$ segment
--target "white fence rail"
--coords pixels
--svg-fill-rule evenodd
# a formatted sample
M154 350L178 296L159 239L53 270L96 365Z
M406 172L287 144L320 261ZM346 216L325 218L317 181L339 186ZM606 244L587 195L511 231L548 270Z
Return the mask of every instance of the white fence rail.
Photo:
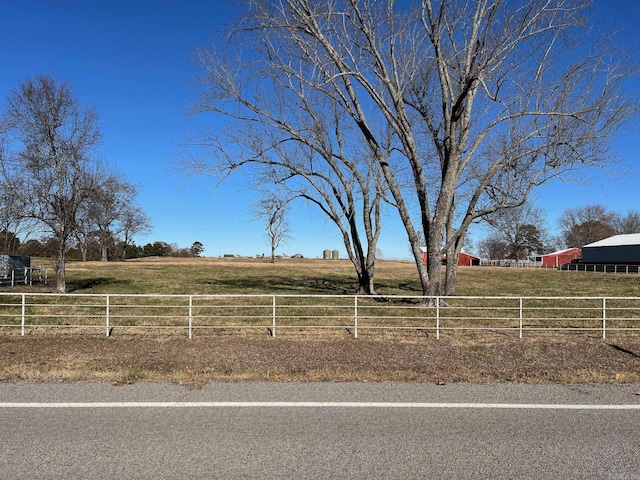
M218 329L262 329L274 336L281 329L347 329L355 338L362 331L409 330L433 333L438 339L443 332L488 330L514 332L521 338L527 333L545 331L571 331L596 332L604 338L611 332L640 332L640 297L439 297L427 298L414 296L294 295L157 295L0 293L0 332L20 330L21 336L34 329L65 329L102 330L107 337L116 330L171 329L183 331L192 339L194 332Z

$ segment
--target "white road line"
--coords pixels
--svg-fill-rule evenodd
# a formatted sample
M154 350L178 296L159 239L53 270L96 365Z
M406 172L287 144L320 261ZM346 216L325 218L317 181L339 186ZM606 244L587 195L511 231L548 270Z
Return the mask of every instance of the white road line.
M526 404L494 403L448 403L374 402L229 402L217 401L219 402L47 402L12 402L0 403L0 409L23 408L57 409L68 408L79 408L83 409L98 408L110 409L119 408L355 408L396 408L435 409L531 409L562 410L640 410L640 404L619 404L615 405L603 404Z

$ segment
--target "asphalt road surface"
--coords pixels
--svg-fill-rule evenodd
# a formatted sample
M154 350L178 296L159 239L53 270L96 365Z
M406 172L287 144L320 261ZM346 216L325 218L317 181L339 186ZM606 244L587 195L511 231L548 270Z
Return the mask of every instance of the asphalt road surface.
M489 478L640 479L640 385L613 387L451 384L442 386L420 384L312 383L211 383L198 390L167 384L139 384L116 387L106 384L0 384L0 479L294 479Z

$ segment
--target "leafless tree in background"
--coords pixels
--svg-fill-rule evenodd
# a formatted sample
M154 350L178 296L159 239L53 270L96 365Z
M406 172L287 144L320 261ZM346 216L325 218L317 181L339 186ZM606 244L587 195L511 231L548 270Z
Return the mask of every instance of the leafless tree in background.
M533 189L552 178L568 176L584 166L600 166L612 160L608 147L613 134L638 110L635 99L624 95L623 84L638 68L607 39L601 39L586 20L590 2L579 0L523 0L518 2L479 0L426 0L410 2L338 0L331 2L316 0L254 0L235 34L247 45L261 47L219 64L231 90L239 83L271 100L276 110L287 113L273 117L273 123L283 123L296 114L280 87L292 84L302 95L297 107L310 92L322 94L346 113L380 167L411 244L425 297L441 294L440 267L443 253L449 258L445 294L454 294L457 259L469 226L489 213L523 204ZM228 103L229 97L217 96L218 110L236 112L243 103ZM427 241L429 265L422 266L419 235L420 229ZM260 77L247 78L241 66L251 62ZM261 87L254 80L265 81L275 77L282 80ZM390 131L393 137L392 149L386 149Z
M503 209L486 216L483 220L491 226L494 233L490 238L489 245L499 239L505 246L505 258L511 258L517 261L525 259L528 255L536 254L541 255L545 253L544 239L545 239L543 212L540 208L527 204L517 207Z
M97 114L93 108L81 108L66 81L59 82L49 76L39 75L22 82L8 97L2 123L8 127L8 148L2 158L2 167L5 181L10 181L11 194L20 198L24 208L23 217L36 220L50 232L58 245L55 262L58 292L66 292L65 263L69 240L75 230L80 208L95 190L94 165L91 156L101 137L97 124Z
M127 256L127 248L132 245L133 239L136 235L149 232L152 227L151 219L148 216L142 209L135 205L128 205L122 213L122 216L120 221L121 253L122 260L126 260Z
M640 233L640 212L634 210L630 210L623 214L619 214L616 219L615 226L617 233L622 234L629 234Z
M96 191L88 203L88 209L89 217L95 222L97 234L101 252L101 261L106 262L109 258L109 247L112 246L124 227L122 223L124 217L134 203L137 192L137 188L126 180L123 174L114 172L103 175L97 186Z
M255 213L256 217L264 220L266 235L270 243L271 252L270 259L271 263L275 263L276 251L280 244L290 238L291 229L287 217L289 210L289 205L290 199L284 199L272 192L268 192L260 199L255 208Z
M508 247L501 236L496 232L487 236L478 243L478 252L483 258L491 260L502 260L507 258L508 254Z
M559 222L564 240L567 247L571 248L576 247L580 248L585 245L608 237L616 234L616 222L618 218L616 213L599 204L595 204L577 208L570 208L566 210L560 218Z
M132 240L130 236L148 230L146 226L140 231L132 232L132 227L135 219L132 212L140 209L136 206L136 197L138 193L137 187L127 180L123 172L116 171L111 166L100 162L96 171L94 182L94 190L91 195L81 207L78 213L77 226L74 233L83 261L87 261L88 245L98 245L100 260L106 262L115 255L117 248L125 248L119 242L127 244Z

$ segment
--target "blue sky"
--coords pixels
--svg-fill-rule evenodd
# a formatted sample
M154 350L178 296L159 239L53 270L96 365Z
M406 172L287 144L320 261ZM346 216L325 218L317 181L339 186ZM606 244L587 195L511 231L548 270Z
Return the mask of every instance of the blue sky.
M270 251L262 222L253 220L251 192L243 187L243 178L239 176L213 190L214 180L206 178L189 180L177 174L171 164L183 135L200 128L204 119L189 119L187 112L190 104L196 100L197 90L192 84L199 70L189 59L196 46L208 46L235 14L231 1L160 1L112 0L106 1L0 0L0 98L4 99L25 78L40 73L67 79L82 105L93 105L98 109L104 139L99 155L124 171L127 177L139 187L139 204L151 218L154 226L150 234L136 239L138 245L159 240L188 247L195 241L203 242L206 256L218 256L228 253L251 255ZM614 145L625 161L615 170L622 175L607 175L593 171L590 185L559 182L539 190L537 204L546 211L550 230L554 230L559 216L568 208L600 203L615 211L640 210L637 191L640 185L640 172L636 169L639 143L636 131L625 131ZM300 253L307 257L321 257L324 249L337 249L345 257L344 248L335 228L313 210L299 205L291 214L292 238L277 251L291 254ZM596 0L596 17L606 24L613 22L623 30L622 38L631 45L640 46L640 31L634 24L640 16L640 3L635 0ZM379 245L385 258L409 258L406 235L394 215L389 213ZM471 232L472 240L477 241L483 234Z

